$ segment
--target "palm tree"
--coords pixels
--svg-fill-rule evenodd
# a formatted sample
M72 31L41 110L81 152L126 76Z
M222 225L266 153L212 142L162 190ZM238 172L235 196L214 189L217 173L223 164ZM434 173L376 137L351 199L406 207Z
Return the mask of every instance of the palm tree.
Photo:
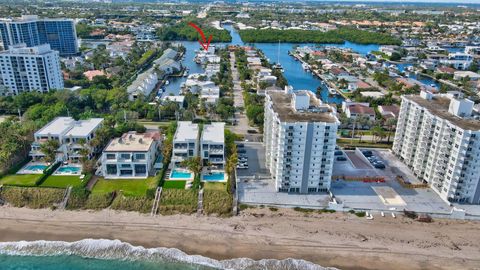
M195 175L197 175L201 173L202 167L201 158L199 157L191 157L181 162L181 166L182 166L195 173Z
M44 154L44 158L45 162L50 163L54 162L56 156L57 150L60 146L59 142L56 140L52 140L50 139L43 143L40 147L41 152Z
M392 117L393 118L389 118L385 121L385 125L388 129L387 140L388 144L390 141L391 133L393 129L396 125L397 121L397 119Z

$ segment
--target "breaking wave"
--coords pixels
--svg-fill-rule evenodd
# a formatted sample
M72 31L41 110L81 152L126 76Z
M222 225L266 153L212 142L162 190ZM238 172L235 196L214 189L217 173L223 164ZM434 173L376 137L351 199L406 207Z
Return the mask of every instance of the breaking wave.
M0 254L5 255L30 256L52 256L71 255L96 259L131 260L140 260L157 261L171 263L182 263L207 267L216 269L255 270L265 269L280 270L317 270L336 269L323 267L318 265L304 260L290 259L279 260L271 259L264 259L257 261L247 258L242 258L226 260L216 260L198 255L189 255L180 250L173 248L146 248L139 246L134 246L128 243L117 240L93 239L85 239L83 240L74 242L52 241L30 241L8 242L0 243Z

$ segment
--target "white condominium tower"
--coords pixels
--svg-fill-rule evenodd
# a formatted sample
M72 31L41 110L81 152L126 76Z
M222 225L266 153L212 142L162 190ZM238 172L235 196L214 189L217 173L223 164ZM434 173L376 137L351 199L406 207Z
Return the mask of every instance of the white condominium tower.
M430 185L433 190L440 195L443 200L451 202L460 202L478 204L480 200L480 120L474 114L472 101L462 98L461 93L455 92L447 94L433 94L422 91L420 95L411 95L403 96L393 148L393 152L407 165L411 168L417 177Z
M25 47L25 45L16 45L10 46L9 50L0 52L0 95L17 95L23 92L37 91L40 92L47 92L54 89L64 89L64 83L60 65L59 54L57 51L53 51L48 44L32 47Z
M306 90L292 92L287 88L285 91L267 91L265 105L264 142L266 149L266 166L274 179L277 191L282 192L302 193L323 192L329 190L331 181L337 130L339 124L335 108L321 102L314 94Z

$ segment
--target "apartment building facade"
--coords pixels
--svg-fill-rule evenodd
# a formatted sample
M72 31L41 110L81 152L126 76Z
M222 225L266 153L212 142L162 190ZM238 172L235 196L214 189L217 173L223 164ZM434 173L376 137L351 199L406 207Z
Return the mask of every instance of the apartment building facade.
M89 150L87 158L91 159L95 153L99 151L99 147L93 147L88 143L95 137L95 133L98 128L100 128L103 122L103 118L93 118L86 120L79 120L77 121L70 117L57 117L38 131L34 133L34 141L31 146L31 150L29 154L34 160L38 160L46 156L41 151L41 144L49 140L57 140L60 146L57 151L56 158L57 161L65 161L78 162L82 157L81 150L85 148Z
M336 115L336 109L328 105L324 104L309 91L305 90L293 92L288 89L284 91L267 91L265 102L264 138L266 161L266 166L275 182L276 189L280 192L305 193L324 192L329 190L332 174L337 128L340 123Z
M29 92L36 91L44 93L54 89L64 89L64 83L61 71L60 62L58 52L52 50L48 44L34 47L25 47L25 45L20 45L10 46L10 50L0 51L0 95L4 96L13 95L17 95L23 92Z
M403 96L397 126L393 148L393 152L409 167L419 179L428 184L444 201L478 204L480 203L480 120L473 112L473 102L467 99L463 99L461 93L438 94L436 95L422 91L420 95L413 95Z
M195 124L190 121L177 121L177 128L173 138L172 161L177 167L182 161L192 157L196 157L199 156L199 146L198 148L199 140L199 128L198 124Z
M4 49L9 49L10 46L24 43L28 48L45 44L49 44L53 50L58 51L63 56L70 56L77 55L79 52L74 20L68 19L54 18L56 19L44 18L40 19L38 16L32 15L25 15L20 18L14 19L9 19L0 21L0 37L1 37Z
M124 133L120 138L113 138L103 151L101 160L102 164L101 171L105 179L123 179L121 178L132 179L138 178L141 179L145 179L150 176L155 175L156 163L161 163L157 161L159 149L161 142L161 137L159 132L149 132L142 134L134 132Z
M218 167L223 168L225 164L225 140L224 133L225 123L221 122L217 122L209 124L203 127L201 139L200 144L201 149L200 151L201 155L204 165L211 164Z

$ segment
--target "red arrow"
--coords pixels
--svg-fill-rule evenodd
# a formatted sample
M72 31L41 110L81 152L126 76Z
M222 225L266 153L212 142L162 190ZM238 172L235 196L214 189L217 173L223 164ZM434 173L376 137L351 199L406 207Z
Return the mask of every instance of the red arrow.
M199 41L200 45L204 48L205 51L208 51L208 48L210 44L212 37L212 35L209 36L208 41L207 41L203 32L197 25L192 22L189 22L188 24L197 30L201 36L203 40L203 43L200 39Z

